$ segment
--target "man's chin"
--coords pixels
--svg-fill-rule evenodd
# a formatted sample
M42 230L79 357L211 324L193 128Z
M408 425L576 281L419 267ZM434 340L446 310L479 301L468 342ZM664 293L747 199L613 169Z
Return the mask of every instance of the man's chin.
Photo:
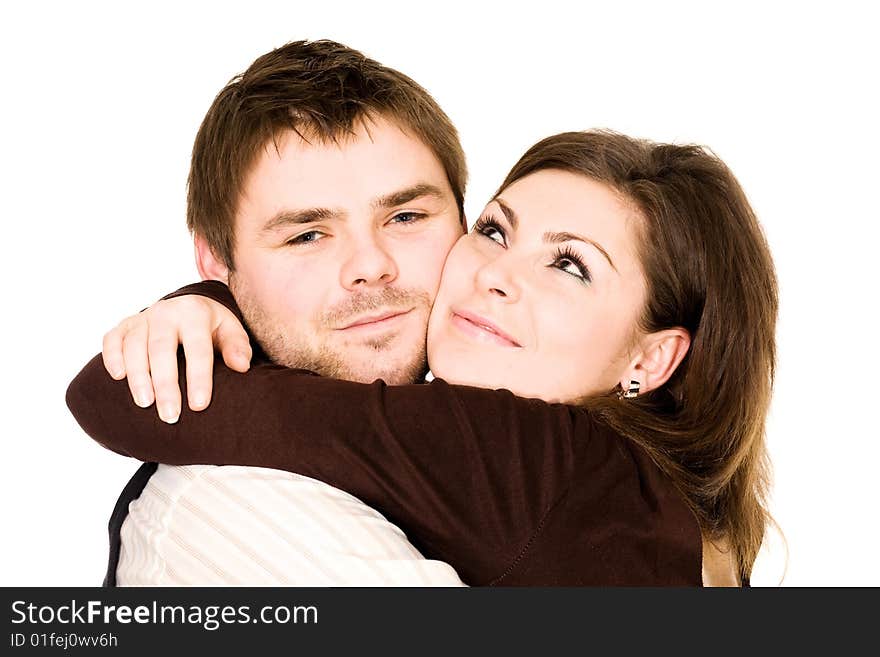
M410 336L391 336L390 340L385 338L381 344L376 344L375 339L336 345L330 340L321 345L311 346L293 344L279 334L278 339L264 343L264 349L272 361L287 367L310 370L322 376L361 383L372 383L379 378L390 385L400 385L423 381L427 368L427 362L423 337L417 341ZM403 344L403 337L408 337L409 344Z
M371 383L379 379L383 380L388 385L404 385L419 382L423 380L427 371L427 365L418 363L397 367L380 363L372 363L362 368L352 368L342 376L335 377L362 383Z
M427 371L427 363L424 351L415 355L395 353L393 349L383 353L369 349L364 354L361 349L355 354L348 352L348 357L341 355L340 361L344 363L342 375L335 377L362 383L371 383L379 378L389 385L403 385L422 381Z

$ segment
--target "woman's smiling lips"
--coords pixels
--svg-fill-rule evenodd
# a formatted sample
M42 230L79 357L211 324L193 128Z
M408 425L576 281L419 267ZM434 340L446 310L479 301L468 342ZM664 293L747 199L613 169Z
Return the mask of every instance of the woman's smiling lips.
M487 343L512 348L522 348L521 344L489 320L473 313L462 310L453 310L451 323L466 335Z

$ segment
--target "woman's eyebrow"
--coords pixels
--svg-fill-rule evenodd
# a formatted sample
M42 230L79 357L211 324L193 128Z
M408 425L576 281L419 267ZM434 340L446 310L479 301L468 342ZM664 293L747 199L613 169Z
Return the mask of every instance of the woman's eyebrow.
M503 201L497 197L492 200L497 203L501 209L512 228L516 230L518 226L518 218L515 212Z
M608 253L598 242L583 236L574 233L566 232L545 232L543 236L544 241L552 244L570 241L580 241L593 246L605 257L615 272L619 273Z
M583 236L569 232L554 232L545 232L543 236L544 241L552 244L570 241L580 241L593 246L603 255L615 272L619 273L607 251L598 242ZM513 229L516 230L519 222L518 218L514 210L498 197L496 197L492 200L497 203Z

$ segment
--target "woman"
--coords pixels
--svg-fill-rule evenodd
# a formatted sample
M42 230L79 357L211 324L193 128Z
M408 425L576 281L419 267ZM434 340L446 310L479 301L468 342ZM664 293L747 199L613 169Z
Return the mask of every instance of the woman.
M84 429L105 446L142 459L173 463L231 463L288 469L340 486L389 515L433 557L448 561L470 584L700 583L700 536L729 545L741 579L747 582L769 518L763 504L767 483L764 425L770 398L775 355L776 282L769 251L757 221L732 173L716 158L697 147L655 144L605 132L559 134L536 144L517 163L470 233L449 254L428 329L428 358L436 381L428 385L386 387L338 381L267 365L240 376L218 365L214 384L225 399L198 416L185 412L177 425L167 425L125 403L125 388L107 379L96 360L72 383L67 400ZM232 309L235 301L219 296Z

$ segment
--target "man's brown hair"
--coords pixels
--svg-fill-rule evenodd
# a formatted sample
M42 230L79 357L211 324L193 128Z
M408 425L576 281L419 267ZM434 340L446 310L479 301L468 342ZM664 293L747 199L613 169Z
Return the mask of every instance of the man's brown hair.
M189 230L203 237L217 256L232 272L233 265L235 214L245 181L261 149L284 131L294 130L304 139L335 143L353 133L357 123L373 116L382 116L424 143L436 156L444 168L462 217L467 173L464 155L455 126L427 91L408 77L369 58L357 51L329 40L291 42L260 57L243 73L232 79L216 97L200 126L193 149L187 196L187 223Z

